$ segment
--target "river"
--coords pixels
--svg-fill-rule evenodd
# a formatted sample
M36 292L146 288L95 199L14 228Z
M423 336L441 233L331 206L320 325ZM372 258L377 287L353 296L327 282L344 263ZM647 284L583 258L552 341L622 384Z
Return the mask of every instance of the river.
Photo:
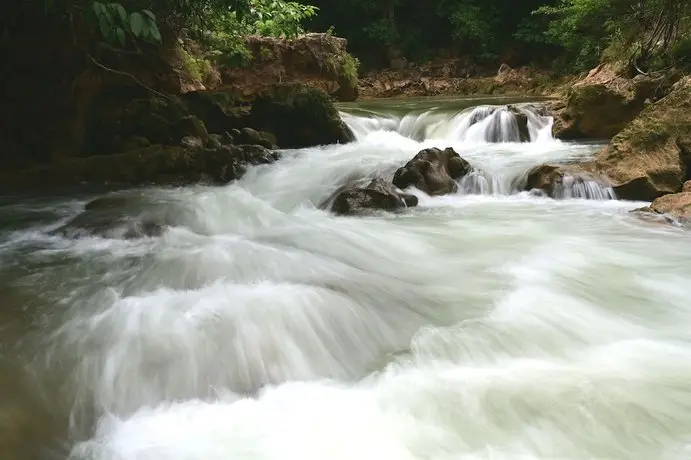
M469 126L470 107L507 101L396 100L343 106L344 117L359 139L354 143L285 152L276 164L253 168L239 182L223 187L149 188L115 191L127 204L116 211L133 220L149 218L166 225L162 233L128 240L117 225L104 234L55 231L83 211L86 203L108 190L82 189L0 197L0 445L3 460L254 460L687 459L691 457L691 274L691 239L682 228L641 220L628 212L643 204L611 200L611 191L591 183L566 191L560 201L516 189L530 167L549 161L587 161L602 143L564 143L551 138L549 120L528 107L531 143L486 141L512 139L512 120L504 114ZM339 218L318 207L350 180L389 175L423 148L452 146L478 170L452 196L430 197L418 192L420 206L395 213Z

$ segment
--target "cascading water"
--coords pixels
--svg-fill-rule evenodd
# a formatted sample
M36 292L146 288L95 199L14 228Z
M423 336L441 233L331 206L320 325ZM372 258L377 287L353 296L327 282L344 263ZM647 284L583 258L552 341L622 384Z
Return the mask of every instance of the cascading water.
M542 163L589 161L598 145L560 143L542 136L550 120L528 117L532 142L485 142L487 133L499 126L498 140L512 132L504 111L482 107L472 124L473 109L444 118L442 109L406 118L381 115L345 116L360 138L355 143L285 152L279 163L251 168L242 180L224 187L148 188L115 192L103 211L114 229L92 228L83 213L85 203L104 192L65 191L58 196L0 196L0 398L0 445L3 460L275 460L632 459L682 460L691 455L691 337L688 333L691 241L682 229L636 219L629 211L643 204L578 198L597 194L586 183L565 184L562 201L516 190L514 184L532 167ZM477 169L462 180L459 193L440 197L420 196L419 206L398 213L339 218L318 207L339 188L355 180L390 175L424 146L453 147ZM157 223L132 233L132 221Z
M392 133L387 139L393 142L402 142L400 137L420 142L422 146L434 145L440 147L451 145L477 168L471 174L461 179L459 187L461 193L474 194L514 194L522 190L530 166L536 166L546 159L541 155L548 149L555 150L555 156L546 160L584 160L574 145L574 156L562 154L568 147L552 137L553 118L545 114L543 108L535 103L504 105L483 105L453 112L443 108L435 108L419 112L412 112L397 116L370 111L342 112L342 116L360 141L367 143L380 138L386 133ZM566 176L555 192L555 196L559 198L615 199L613 189L589 177ZM516 145L525 142L529 145ZM496 158L490 157L493 151ZM537 157L531 155L534 151Z
M456 113L449 113L448 110L436 109L427 110L420 113L412 112L401 116L385 115L374 112L362 112L355 114L341 112L342 116L360 139L372 132L381 130L394 131L403 136L420 141L431 139L442 139L452 141L483 142L496 142L547 141L552 140L551 131L553 121L552 117L545 115L542 108L534 104L517 104L502 106L481 106L462 110ZM522 127L526 130L525 136L521 133Z

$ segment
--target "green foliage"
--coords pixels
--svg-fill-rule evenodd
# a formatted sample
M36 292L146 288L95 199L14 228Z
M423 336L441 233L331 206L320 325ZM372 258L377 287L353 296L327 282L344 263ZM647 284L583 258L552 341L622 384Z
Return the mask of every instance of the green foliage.
M262 1L260 0L252 0L250 6L249 14L240 22L246 27L246 33L255 33L261 35L279 37L293 37L305 33L302 24L303 21L316 15L317 9L313 6L305 5L295 2L289 2L281 0Z
M602 58L634 61L639 65L653 70L663 63L686 61L682 52L673 53L674 45L688 34L691 3L687 0L429 0L424 2L411 0L311 0L320 10L320 15L311 22L319 31L335 27L348 40L352 51L376 65L388 65L392 58L402 56L415 59L444 52L450 55L472 57L475 62L497 65L504 61L513 66L531 63L550 65L561 71L570 72L588 69L598 64Z
M212 71L211 63L206 59L202 57L195 57L183 47L180 50L180 54L182 61L182 66L192 80L202 81L202 83L205 79Z
M691 36L685 36L678 41L671 49L671 55L672 59L679 67L688 72L691 71Z
M249 35L260 35L278 37L293 37L304 33L303 21L316 15L318 8L294 2L281 0L249 0L248 9L241 15L236 11L225 11L219 12L210 18L208 29L202 34L197 34L196 38L203 42L211 51L209 57L225 66L246 66L251 62L252 54L245 46L243 37Z
M359 60L351 55L346 53L344 57L343 68L343 74L346 76L347 80L353 84L356 84L358 80L358 72L360 64Z
M155 43L161 42L161 36L156 21L156 16L152 11L145 9L129 13L121 3L103 3L95 1L89 5L84 16L85 20L92 25L95 30L99 31L102 37L112 44L124 48L133 40L140 40Z

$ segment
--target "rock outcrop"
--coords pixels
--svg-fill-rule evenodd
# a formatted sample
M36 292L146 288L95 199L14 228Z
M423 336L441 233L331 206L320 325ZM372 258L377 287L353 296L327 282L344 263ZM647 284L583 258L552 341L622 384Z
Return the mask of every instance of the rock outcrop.
M162 43L157 46L143 44L136 50L119 51L94 38L93 29L82 23L65 23L27 13L13 18L11 39L0 48L4 61L14 63L0 77L3 106L0 122L0 175L7 180L0 187L19 186L16 176L27 178L27 188L38 183L31 180L45 176L45 184L85 182L157 182L170 175L188 180L202 173L213 177L218 173L198 164L217 157L232 170L237 170L236 149L219 149L225 144L241 145L250 144L271 150L281 147L300 147L350 141L353 137L325 90L344 99L353 99L357 78L357 62L345 52L345 40L325 35L310 35L294 40L248 38L248 45L261 56L252 65L262 85L251 87L251 97L261 90L253 115L249 116L252 100L241 88L244 80L219 86L218 91L184 91L189 85L176 66L180 57L178 36L169 25L161 24ZM304 81L296 91L282 91L280 81ZM268 76L280 66L286 67L273 78ZM264 46L270 42L274 45L271 57ZM47 32L43 35L33 33L35 26ZM181 171L184 162L190 163L190 171ZM208 149L216 153L202 155Z
M404 62L398 67L369 73L360 78L360 94L365 97L381 98L403 96L430 96L467 94L484 95L511 94L549 94L558 83L558 79L553 75L526 67L513 69L505 65L501 67L499 72L490 72L462 59L451 59L439 58L421 65Z
M402 192L394 186L380 178L376 178L364 187L354 186L338 193L333 201L331 205L331 209L334 213L343 215L356 214L373 210L384 210L388 211L417 206L418 200L416 196Z
M127 185L150 184L186 184L200 182L223 184L241 177L246 170L247 166L272 163L278 158L277 154L259 145L222 145L216 148L189 148L178 146L153 145L119 154L101 155L63 160L54 163L21 170L0 172L0 187L4 189L18 189L30 187L55 186L83 184L123 184Z
M618 197L623 199L651 201L663 195L681 191L682 185L689 177L689 163L691 152L691 80L686 80L686 83L678 85L669 95L645 108L635 119L613 138L608 146L596 155L596 169L609 179Z
M647 100L669 89L678 77L673 74L655 79L641 75L634 78L627 78L621 68L613 64L604 64L592 70L586 78L577 82L570 87L564 100L556 102L552 106L555 119L553 127L554 136L564 140L589 138L602 139L609 139L621 130L642 111Z
M412 186L430 195L440 195L454 193L458 187L456 180L466 175L471 169L469 163L450 147L443 150L436 148L429 148L421 151L404 166L396 171L393 180L393 184L402 190Z
M252 102L252 106L248 119L249 125L260 130L270 132L276 136L277 144L283 148L298 148L310 146L352 142L355 138L351 130L343 121L327 94L320 90L305 84L287 84L273 86L257 96Z
M245 65L222 65L223 59L219 68L221 80L217 90L241 95L247 97L258 94L277 84L296 83L306 84L320 89L341 101L354 101L358 95L358 62L347 51L347 43L345 39L322 33L312 33L289 39L257 36L246 37L245 42L251 56Z

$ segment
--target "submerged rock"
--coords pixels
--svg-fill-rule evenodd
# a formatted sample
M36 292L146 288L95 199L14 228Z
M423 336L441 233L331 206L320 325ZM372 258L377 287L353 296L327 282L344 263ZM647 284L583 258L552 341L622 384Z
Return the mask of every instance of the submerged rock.
M52 233L71 238L78 238L90 236L118 239L133 239L147 237L158 236L163 233L166 223L152 215L141 212L138 208L138 201L136 196L123 196L115 195L97 198L86 204L83 212Z
M630 200L652 201L660 196L681 191L682 185L689 177L689 161L691 157L691 80L687 84L679 86L666 97L646 107L629 125L613 138L608 146L599 152L596 157L597 170L609 178L618 197Z
M276 137L269 133L263 132L259 132L246 126L245 128L232 130L230 134L231 134L234 140L234 143L240 144L259 145L269 149L274 149L278 148L276 144Z
M413 186L430 195L440 195L454 193L458 187L456 180L466 175L471 169L470 164L451 148L441 150L437 148L429 148L421 151L407 164L396 171L392 183L399 188L404 189Z
M545 164L536 167L529 171L525 178L525 182L516 186L523 191L532 191L539 190L547 196L554 199L568 198L609 199L615 197L607 182L592 172L593 168L592 164Z
M510 105L503 107L480 107L476 108L472 111L468 122L468 126L472 126L485 120L490 117L492 117L485 131L485 141L494 143L503 142L530 142L531 140L528 124L528 117L526 113L514 105ZM507 114L510 115L509 123L503 115Z
M353 214L362 212L368 210L394 210L404 208L417 206L418 200L416 196L402 192L394 186L380 178L376 178L364 187L359 187L355 186L338 193L331 206L331 210L338 214Z
M528 126L528 116L518 108L510 104L507 108L508 112L513 115L517 125L519 136L520 142L531 142L530 132Z
M355 139L351 130L341 119L337 109L327 94L316 88L301 84L289 84L285 85L277 85L265 91L254 99L249 117L250 125L255 127L259 130L273 133L276 137L276 143L283 148L297 148L340 143L348 143Z
M669 194L655 199L649 207L634 210L634 212L641 213L655 214L677 222L684 223L688 222L691 217L691 192L681 192L683 193Z

